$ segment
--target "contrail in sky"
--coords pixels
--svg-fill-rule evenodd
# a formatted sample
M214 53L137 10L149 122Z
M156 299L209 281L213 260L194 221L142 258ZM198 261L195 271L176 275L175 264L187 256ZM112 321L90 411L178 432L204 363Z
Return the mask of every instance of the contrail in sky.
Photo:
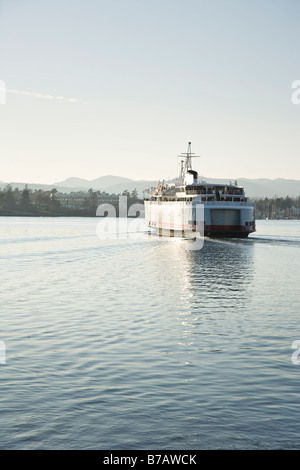
M40 93L25 91L13 89L6 89L6 92L11 93L24 95L31 96L36 98L53 100L57 100L69 102L86 103L86 102L81 100L77 98L67 98L61 95L55 95Z

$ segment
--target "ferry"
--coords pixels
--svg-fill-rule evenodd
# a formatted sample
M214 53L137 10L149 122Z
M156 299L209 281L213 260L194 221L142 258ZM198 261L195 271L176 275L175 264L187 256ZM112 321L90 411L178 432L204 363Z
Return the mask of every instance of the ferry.
M146 191L144 196L145 220L148 227L157 231L159 235L178 236L184 237L186 233L192 233L201 230L201 236L216 238L226 237L231 238L246 238L251 233L256 231L255 224L255 212L254 205L245 194L244 188L236 183L222 184L211 184L201 180L197 172L192 169L192 158L197 156L191 152L191 142L189 142L187 152L178 156L182 158L181 163L180 175L176 180L167 182L159 181L156 188ZM202 220L199 220L197 208L202 208Z

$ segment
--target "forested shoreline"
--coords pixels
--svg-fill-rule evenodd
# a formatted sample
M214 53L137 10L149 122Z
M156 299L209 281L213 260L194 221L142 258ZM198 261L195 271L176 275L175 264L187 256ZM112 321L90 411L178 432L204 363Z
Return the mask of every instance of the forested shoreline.
M101 204L109 204L114 206L118 216L119 202L119 196L126 196L128 206L137 202L141 203L136 190L130 192L126 190L120 195L111 195L107 193L91 189L85 192L80 192L67 194L61 194L54 187L51 191L37 190L32 190L25 186L24 190L14 189L9 185L0 191L0 216L72 216L91 217L96 216L97 207Z
M266 198L254 200L255 205L256 219L300 219L300 197L291 197L287 196L284 198L282 197Z

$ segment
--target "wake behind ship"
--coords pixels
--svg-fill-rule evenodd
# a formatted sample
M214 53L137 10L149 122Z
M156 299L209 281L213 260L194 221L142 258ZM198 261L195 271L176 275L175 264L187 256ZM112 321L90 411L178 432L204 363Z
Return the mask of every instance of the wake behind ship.
M236 183L222 184L211 184L200 180L197 172L192 169L191 159L196 156L191 152L191 142L189 142L187 152L182 154L181 169L179 177L175 182L159 182L155 190L146 194L144 199L146 224L157 231L160 235L177 236L185 236L186 232L190 233L198 231L201 224L204 236L211 237L245 238L251 233L255 231L255 218L254 205L245 195L244 188ZM197 220L197 207L204 208L202 221Z

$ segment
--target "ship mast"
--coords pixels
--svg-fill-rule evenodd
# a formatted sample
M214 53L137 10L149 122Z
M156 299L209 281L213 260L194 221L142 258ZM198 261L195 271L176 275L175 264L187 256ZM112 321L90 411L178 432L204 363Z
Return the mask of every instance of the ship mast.
M200 157L199 155L195 155L195 154L191 152L191 142L188 142L188 148L186 153L182 153L179 157L185 156L185 160L181 160L181 165L180 178L183 182L185 173L186 173L190 170L192 170L192 158L196 157Z

